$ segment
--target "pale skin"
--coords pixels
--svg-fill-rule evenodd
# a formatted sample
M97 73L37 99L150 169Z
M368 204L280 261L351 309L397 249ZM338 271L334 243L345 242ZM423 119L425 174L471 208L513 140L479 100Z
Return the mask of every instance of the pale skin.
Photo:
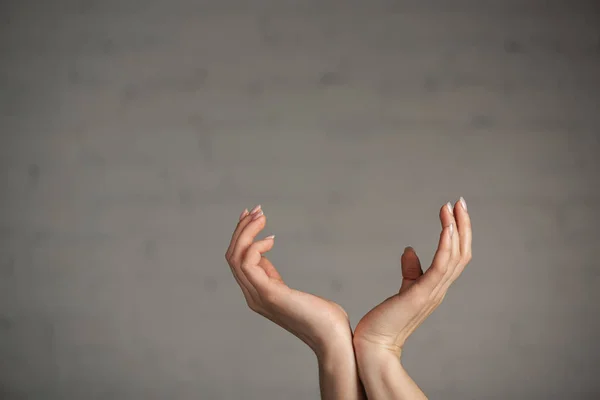
M449 203L440 209L442 229L437 250L430 266L424 274L419 259L412 248L406 248L401 258L402 282L399 292L375 307L361 319L353 333L346 313L340 305L328 300L287 287L275 268L264 255L275 246L273 235L257 241L257 235L265 228L266 218L260 206L242 212L225 256L250 308L295 335L312 349L318 359L321 394L322 399L420 399L427 398L402 367L401 360L402 349L407 339L415 330L441 303L450 285L457 279L471 259L471 221L463 198L453 206Z

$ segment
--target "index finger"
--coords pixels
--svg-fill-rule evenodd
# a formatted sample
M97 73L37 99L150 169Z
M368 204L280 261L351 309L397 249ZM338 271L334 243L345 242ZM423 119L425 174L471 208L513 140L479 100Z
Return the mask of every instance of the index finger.
M252 216L246 226L242 229L232 250L231 259L235 261L240 260L249 247L254 241L259 232L263 230L266 224L266 218L261 210Z
M248 224L251 220L251 216L258 212L261 208L261 205L257 205L248 213L246 209L240 216L240 218L235 230L234 231L230 243L226 252L226 258L228 258L232 255L233 249L238 238L240 234L243 230Z

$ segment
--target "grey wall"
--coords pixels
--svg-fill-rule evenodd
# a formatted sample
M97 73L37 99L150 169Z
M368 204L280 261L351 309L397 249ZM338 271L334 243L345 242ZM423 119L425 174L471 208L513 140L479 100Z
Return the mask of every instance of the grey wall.
M315 357L295 337L249 311L222 255L241 209L261 203L269 219L267 234L277 234L272 260L290 285L340 302L350 314L353 325L373 306L396 291L400 283L399 256L405 245L413 245L428 266L439 234L438 209L444 202L466 197L474 224L474 259L441 306L411 338L403 358L410 373L432 399L589 399L599 395L599 317L600 167L600 9L591 1L316 1L96 1L4 1L0 3L0 204L0 398L11 399L310 399L319 396Z

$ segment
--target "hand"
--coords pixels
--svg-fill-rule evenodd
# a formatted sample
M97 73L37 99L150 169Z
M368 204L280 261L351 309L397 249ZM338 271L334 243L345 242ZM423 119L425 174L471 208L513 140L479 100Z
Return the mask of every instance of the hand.
M337 304L325 299L289 288L271 263L263 254L272 249L274 242L274 235L257 241L255 239L258 233L263 230L267 220L259 205L249 213L246 209L242 214L226 253L226 258L235 278L243 292L248 305L252 310L276 323L306 343L316 354L319 364L319 378L322 399L364 400L364 392L358 376L352 340L352 332L346 312Z
M457 279L471 259L471 247L472 237L471 222L463 198L452 207L450 203L443 206L440 212L442 227L438 248L432 263L428 270L423 274L419 259L412 248L407 247L401 259L401 266L403 279L399 292L373 309L361 319L354 332L354 343L358 357L367 352L389 352L399 358L406 340L414 331L442 302L450 285Z
M250 213L246 210L242 213L225 256L236 280L242 290L247 303L250 309L274 322L303 341L320 357L341 347L352 351L352 333L347 314L339 305L331 301L306 293L292 289L285 284L280 275L264 254L274 247L274 235L255 241L257 235L265 228L266 219L260 206L256 206Z

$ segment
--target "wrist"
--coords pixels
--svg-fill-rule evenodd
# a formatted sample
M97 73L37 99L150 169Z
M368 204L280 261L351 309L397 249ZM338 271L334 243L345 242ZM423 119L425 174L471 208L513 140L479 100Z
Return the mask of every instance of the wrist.
M327 329L320 329L318 335L312 335L312 344L309 345L319 360L324 359L322 360L333 358L339 354L347 352L349 349L354 355L353 344L353 333L349 321L346 325L340 324L328 327Z
M369 398L403 400L426 400L427 398L418 386L410 377L405 370L401 362L400 355L401 349L390 349L368 342L363 342L358 339L355 343L355 349L358 373L367 393Z
M359 337L353 337L353 345L356 354L357 360L367 363L384 363L390 360L400 361L402 353L402 348L397 346L387 346Z
M371 343L359 341L354 341L354 349L356 357L359 374L371 373L375 374L383 369L385 369L391 365L395 365L397 364L401 366L400 351L393 351Z
M337 361L341 359L348 358L349 353L355 359L353 344L351 335L337 335L333 334L327 338L319 341L317 346L313 350L319 362L328 363Z
M331 342L320 351L315 353L317 356L319 367L319 374L321 393L321 398L325 399L354 400L366 400L362 384L358 376L356 360L351 338L348 340L340 340L336 342Z

